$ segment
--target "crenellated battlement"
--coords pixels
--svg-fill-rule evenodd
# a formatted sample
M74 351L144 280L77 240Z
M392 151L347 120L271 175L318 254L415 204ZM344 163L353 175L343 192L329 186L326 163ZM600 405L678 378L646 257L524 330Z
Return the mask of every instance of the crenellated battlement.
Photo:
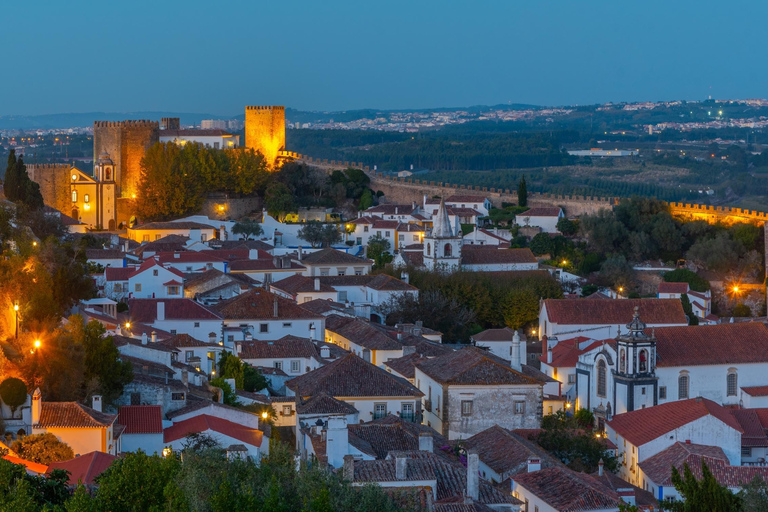
M284 111L286 107L282 106L245 106L246 110L257 110L278 111Z
M758 221L763 222L768 220L768 213L759 211L725 206L718 206L673 202L669 204L671 214L679 216L687 216L704 220L716 219L726 222Z
M120 128L129 126L132 127L136 127L159 128L159 121L143 120L126 120L124 121L94 121L94 128Z

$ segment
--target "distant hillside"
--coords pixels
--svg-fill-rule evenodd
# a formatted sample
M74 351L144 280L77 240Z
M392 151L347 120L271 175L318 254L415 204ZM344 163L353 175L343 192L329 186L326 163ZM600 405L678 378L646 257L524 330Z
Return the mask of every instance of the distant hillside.
M12 130L16 129L23 130L86 127L91 126L95 120L112 121L143 119L155 120L159 121L163 117L181 117L181 124L199 124L202 119L220 119L225 117L202 113L152 112L129 112L125 113L107 112L91 112L89 113L72 113L37 115L36 116L14 115L0 116L0 129Z

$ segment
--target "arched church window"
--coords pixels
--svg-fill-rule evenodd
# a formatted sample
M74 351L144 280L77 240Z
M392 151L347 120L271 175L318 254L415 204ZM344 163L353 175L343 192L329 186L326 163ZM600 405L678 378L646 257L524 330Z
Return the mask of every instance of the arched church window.
M727 396L737 396L738 379L737 374L735 369L729 369L727 377Z
M648 371L648 351L646 350L641 350L639 354L639 372L643 373Z
M452 256L452 247L450 243L446 243L444 247L444 255L445 257L449 257Z
M678 399L689 399L689 377L686 373L680 375L678 381Z
M111 181L111 176L112 172L110 168L107 168L105 171L104 177L105 181Z
M72 197L71 199L73 203L77 202L77 190L72 190Z
M619 371L623 374L626 370L626 350L622 348L620 351L619 364Z
M607 397L607 370L605 361L601 359L597 364L597 395L601 397Z
M431 245L429 242L427 245L427 256L431 256Z

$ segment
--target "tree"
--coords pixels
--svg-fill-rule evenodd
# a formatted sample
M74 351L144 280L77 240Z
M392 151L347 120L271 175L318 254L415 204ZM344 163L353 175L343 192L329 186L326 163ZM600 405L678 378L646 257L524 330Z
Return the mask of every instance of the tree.
M546 233L539 233L535 235L531 241L529 246L532 252L536 255L551 254L554 248L552 240L550 236Z
M3 185L5 198L14 203L19 198L18 189L18 182L15 149L10 149Z
M225 350L222 353L219 359L218 365L219 369L219 377L223 379L233 379L235 382L235 389L243 389L244 371L244 364L240 358Z
M297 235L311 244L312 247L327 247L332 245L341 241L341 234L338 229L338 226L334 224L323 224L317 221L311 221L306 224L298 231Z
M519 182L518 187L518 206L527 206L528 198L527 186L525 176L522 176Z
M247 241L251 236L255 238L263 234L263 230L261 224L251 219L244 219L234 225L232 229L232 234L240 234L244 235Z
M756 475L749 483L742 485L738 496L742 502L742 512L760 512L768 510L768 485L761 477Z
M688 318L689 325L698 325L698 318L694 315L692 305L689 299L687 294L681 294L681 301L684 312Z
M383 268L384 265L392 261L392 257L389 251L391 247L391 243L385 238L380 235L376 235L369 238L367 246L367 256L374 261L374 268L377 269Z
M627 290L631 287L634 281L634 270L631 265L623 255L612 255L602 263L599 276L601 283L606 286L615 287L621 287Z
M102 324L93 320L84 325L84 320L78 314L69 319L74 324L73 328L78 334L82 333L82 340L84 352L84 376L86 383L90 381L96 383L98 393L102 395L105 403L111 403L121 395L125 385L129 384L133 379L133 371L131 363L120 359L120 354L111 336L105 336L105 329Z
M266 379L259 370L247 364L243 364L243 389L248 392L255 392L266 388L269 384Z
M366 188L363 192L359 200L358 209L362 211L372 207L374 203L373 194L370 188Z
M672 466L671 481L682 499L673 501L668 499L660 503L661 510L680 512L696 512L705 510L709 512L730 512L742 510L742 502L740 497L718 482L702 458L701 479L696 478L686 462L683 467L683 474L681 475L677 468Z
M387 324L392 325L398 323L413 323L420 320L428 327L443 332L444 340L459 341L469 339L470 330L476 319L476 314L458 300L447 297L440 292L435 290L426 291L422 290L417 297L410 293L392 294L388 300L380 306L379 310L385 318Z
M12 414L14 414L17 408L25 403L28 395L26 386L22 380L15 378L6 378L0 385L0 397L5 405L11 408Z
M557 413L545 416L542 420L542 430L535 439L543 448L551 453L572 469L591 473L598 469L598 463L602 459L606 470L613 471L618 470L618 461L609 451L602 438L598 438L593 430L594 418L589 412L568 416L564 411L560 410Z
M663 276L664 282L681 282L688 283L691 290L704 293L710 290L710 282L696 274L696 273L683 268L667 272Z
M329 247L341 241L342 237L341 233L337 225L333 224L325 224L322 228L320 233L321 245L325 247Z
M165 458L157 455L150 456L139 449L136 453L127 453L114 461L108 469L96 478L99 486L96 496L96 502L99 510L109 510L113 512L129 512L141 510L150 511L159 511L167 509L163 506L166 502L165 492L178 473L181 467L181 461L175 457L171 456Z
M578 223L567 218L563 217L557 222L556 228L559 232L566 236L571 236L575 235L578 231Z
M292 192L285 184L278 182L274 182L267 188L265 193L264 204L269 214L281 222L285 221L285 216L289 213L296 210L296 205Z
M232 406L236 406L240 404L239 403L235 389L231 385L228 381L221 377L217 377L210 381L210 385L214 387L222 389L222 400L224 404Z
M47 465L53 462L68 460L74 458L74 454L71 448L67 444L60 441L51 433L32 435L26 436L12 443L11 449L18 454L20 458Z
M504 310L504 319L506 326L516 330L527 326L536 322L538 318L539 298L534 291L527 289L519 289L517 290L510 290L505 299Z
M748 317L752 316L752 312L750 307L745 304L739 303L734 307L733 312L733 317Z

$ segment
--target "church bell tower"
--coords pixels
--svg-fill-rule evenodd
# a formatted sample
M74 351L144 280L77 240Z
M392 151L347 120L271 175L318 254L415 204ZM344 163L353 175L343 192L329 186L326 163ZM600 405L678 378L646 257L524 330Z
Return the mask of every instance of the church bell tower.
M627 332L616 337L616 350L617 358L614 376L615 413L618 414L656 405L658 401L658 379L656 375L656 339L654 333L648 334L646 326L639 318L638 307L635 307L632 321L626 325Z

